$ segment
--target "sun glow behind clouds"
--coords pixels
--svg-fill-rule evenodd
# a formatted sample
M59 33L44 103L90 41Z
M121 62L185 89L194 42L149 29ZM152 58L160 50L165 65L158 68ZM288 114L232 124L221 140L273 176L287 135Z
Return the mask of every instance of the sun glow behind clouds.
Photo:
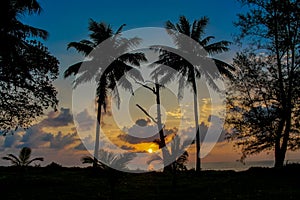
M150 154L154 152L153 151L150 147L148 150L148 154L149 152Z

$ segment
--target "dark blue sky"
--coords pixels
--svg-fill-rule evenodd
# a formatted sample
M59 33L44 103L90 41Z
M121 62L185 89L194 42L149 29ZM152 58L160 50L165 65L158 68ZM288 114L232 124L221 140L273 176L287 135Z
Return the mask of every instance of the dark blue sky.
M237 31L232 22L236 20L236 14L240 12L241 6L236 0L211 0L207 1L201 0L154 0L150 1L136 0L119 1L77 0L70 1L64 0L38 0L44 9L40 16L23 17L23 21L34 26L45 29L50 33L50 37L45 43L53 54L61 61L61 73L69 65L77 61L79 56L72 50L66 51L67 44L72 41L78 41L87 37L88 33L87 29L88 23L88 19L92 18L97 21L103 21L112 25L114 29L118 28L123 23L127 24L124 30L143 27L163 27L166 20L170 20L177 23L179 15L184 15L191 20L198 19L203 16L209 17L210 21L207 31L207 35L212 35L216 36L216 40L227 40L232 41L232 34Z

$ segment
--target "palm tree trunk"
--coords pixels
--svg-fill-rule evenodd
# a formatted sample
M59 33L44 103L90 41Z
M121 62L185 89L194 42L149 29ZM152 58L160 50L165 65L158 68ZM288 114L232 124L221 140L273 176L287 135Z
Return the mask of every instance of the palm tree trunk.
M96 129L95 147L94 152L94 160L93 167L97 167L98 163L98 157L99 157L98 155L99 151L100 135L100 131L101 115L101 104L98 102L97 116Z
M193 83L194 97L194 115L195 119L196 137L196 172L200 172L201 171L201 167L200 150L200 134L199 123L198 106L198 102L197 89L195 79L194 77L192 85Z

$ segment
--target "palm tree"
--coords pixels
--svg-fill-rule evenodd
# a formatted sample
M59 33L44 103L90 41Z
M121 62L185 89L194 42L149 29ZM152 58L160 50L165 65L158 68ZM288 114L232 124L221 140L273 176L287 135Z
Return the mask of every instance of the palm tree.
M32 163L36 161L42 161L45 159L41 157L33 158L34 159L30 159L31 155L31 148L25 147L23 147L20 152L18 157L12 154L11 154L6 155L8 156L2 157L2 159L7 160L11 162L13 166L23 167L27 167L28 166Z
M194 66L182 57L169 51L159 49L160 53L159 60L154 64L161 65L166 65L172 68L177 72L181 74L179 81L178 97L180 100L183 96L183 89L185 85L191 86L194 93L194 113L196 132L196 170L198 173L201 169L200 150L200 133L199 126L198 103L197 99L198 99L196 80L197 79L204 75L209 84L215 89L218 90L217 85L212 81L216 78L220 78L212 71L206 71L200 66ZM205 58L212 56L218 53L224 52L229 50L230 41L221 41L214 43L210 43L210 41L215 38L213 36L203 37L204 32L208 22L208 18L204 17L198 20L196 20L191 24L185 16L181 16L178 23L174 24L170 21L167 21L165 27L167 29L167 33L171 36L178 48L189 55L193 54L190 49L191 44L187 44L186 41L179 34L183 34L191 38L205 49L208 55L201 56L194 54L194 55L199 57L200 60L205 60ZM230 70L235 70L230 65L218 59L212 58L220 72L225 75L231 78L231 74ZM177 74L172 71L165 71L165 69L158 70L160 74L165 74L165 76L160 79L161 84L165 84L177 78Z
M124 171L129 170L127 169L127 165L135 156L136 158L136 154L132 153L116 154L115 153L102 150L100 150L99 155L100 153L100 157L98 161L97 162L97 167L104 170L115 169L123 170ZM94 158L90 156L85 156L81 158L82 163L85 164L94 164Z
M74 48L86 57L90 57L90 54L95 50L98 55L94 56L91 60L83 61L70 66L64 73L65 78L73 74L78 76L74 83L74 87L81 83L89 81L96 77L97 83L98 84L96 93L97 97L97 114L96 133L94 156L94 166L96 167L98 159L100 132L100 127L102 108L106 113L107 98L110 92L116 100L118 107L120 103L120 99L117 85L119 85L126 90L133 93L132 85L131 84L127 77L132 77L133 79L143 81L142 76L138 70L130 65L140 66L140 62L147 60L143 53L123 53L136 46L140 43L140 39L135 37L130 39L122 38L120 34L125 24L121 25L116 32L113 32L112 27L102 22L98 23L90 18L89 26L88 28L90 32L90 40L82 40L79 42L72 42L68 44L68 48ZM106 42L107 49L103 52L98 51L97 47L101 42ZM81 69L82 63L89 67ZM109 66L105 66L105 63L110 63ZM100 53L102 57L98 58ZM116 55L121 55L118 57L114 56Z

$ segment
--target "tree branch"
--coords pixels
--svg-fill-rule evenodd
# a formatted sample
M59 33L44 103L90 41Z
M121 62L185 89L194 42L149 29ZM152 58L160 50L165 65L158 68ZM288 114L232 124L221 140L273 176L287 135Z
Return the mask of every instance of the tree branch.
M157 122L147 111L138 104L135 105L147 116L154 122L157 124Z
M151 91L155 94L156 93L155 89L148 86L144 84L137 81L135 81L136 83Z

